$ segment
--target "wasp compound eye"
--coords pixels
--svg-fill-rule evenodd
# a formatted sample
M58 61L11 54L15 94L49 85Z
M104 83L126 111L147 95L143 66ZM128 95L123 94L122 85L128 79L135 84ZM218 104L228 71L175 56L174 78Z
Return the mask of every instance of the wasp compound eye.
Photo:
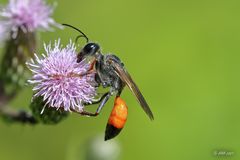
M77 60L78 63L84 59L84 57L89 56L95 56L98 51L99 51L100 47L98 44L94 43L89 43L85 45L78 55Z
M98 44L94 43L88 43L83 49L84 54L88 55L86 54L88 54L92 55L96 53L100 48L100 46Z

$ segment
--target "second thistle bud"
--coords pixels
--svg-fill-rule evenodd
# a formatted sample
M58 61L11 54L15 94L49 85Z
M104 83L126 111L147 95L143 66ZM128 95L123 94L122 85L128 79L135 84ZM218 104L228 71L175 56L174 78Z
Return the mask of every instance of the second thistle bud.
M0 7L0 31L1 35L0 39L3 43L4 47L4 51L2 61L0 67L0 88L2 93L10 98L12 97L22 88L30 74L26 69L25 64L26 60L33 56L36 51L36 33L39 29L47 31L52 30L51 26L56 26L60 28L62 27L54 21L51 17L54 8L46 4L44 0L9 0L9 3L5 6Z
M60 109L59 110L53 109L55 108L47 107L43 108L44 105L45 107L45 104L42 97L38 97L34 99L30 105L30 108L32 111L33 116L40 122L44 124L56 124L63 120L64 119L68 116L68 112L65 111ZM44 108L44 113L42 113L42 112Z

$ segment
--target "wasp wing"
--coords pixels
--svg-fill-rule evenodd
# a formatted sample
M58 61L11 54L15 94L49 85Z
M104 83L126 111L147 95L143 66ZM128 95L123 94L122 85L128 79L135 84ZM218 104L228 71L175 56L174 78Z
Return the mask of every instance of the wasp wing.
M139 89L133 80L130 75L126 70L125 68L121 66L117 63L113 61L111 61L111 63L115 70L116 74L120 77L122 81L126 83L126 84L135 96L136 96L137 100L145 112L149 117L152 121L154 118L153 114L149 106L141 93Z

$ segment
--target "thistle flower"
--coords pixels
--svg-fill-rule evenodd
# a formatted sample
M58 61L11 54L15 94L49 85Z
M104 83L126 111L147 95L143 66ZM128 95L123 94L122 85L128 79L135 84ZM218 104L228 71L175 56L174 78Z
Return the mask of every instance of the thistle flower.
M20 29L25 33L29 32L33 32L38 29L47 30L51 30L50 26L56 26L60 27L60 25L55 22L50 16L51 16L53 12L53 8L50 6L46 5L44 1L42 0L10 0L8 5L0 10L1 27L6 29L10 34L11 32L11 37L15 39L18 33L19 29Z
M3 89L3 94L9 97L14 97L23 87L26 80L29 76L28 70L26 70L25 64L26 60L33 56L33 54L36 50L37 43L36 32L38 29L47 30L51 30L51 26L56 26L62 28L61 25L58 24L50 17L53 12L53 7L49 6L42 0L9 0L9 2L7 5L0 8L0 42L4 42L3 57L0 64L0 85Z
M57 109L61 108L66 111L70 111L72 110L80 112L83 110L83 103L86 102L90 103L96 95L96 90L94 78L95 74L90 72L91 64L84 61L77 63L77 58L76 49L75 45L71 41L64 49L60 44L60 38L57 42L56 40L53 49L51 43L48 45L44 44L45 52L47 52L40 57L35 54L35 59L30 61L26 63L29 69L32 71L33 75L31 80L28 80L29 83L34 85L33 91L35 91L33 98L41 96L45 102L45 106L53 107Z

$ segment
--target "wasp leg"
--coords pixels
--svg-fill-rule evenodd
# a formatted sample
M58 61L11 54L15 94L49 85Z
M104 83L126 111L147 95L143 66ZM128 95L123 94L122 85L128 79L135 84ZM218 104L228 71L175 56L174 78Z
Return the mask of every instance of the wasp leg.
M97 113L93 113L85 111L80 111L82 112L76 112L79 113L81 115L90 117L94 117L98 115Z
M101 99L101 102L97 109L95 113L92 113L87 111L83 111L79 112L75 110L73 110L81 115L87 116L94 117L98 115L99 115L100 112L106 103L109 99L111 95L111 92L108 92L104 94Z
M103 107L109 99L112 94L110 93L112 92L108 92L105 97L104 97L102 101L97 109L96 113L99 114Z
M84 106L88 105L92 105L100 103L107 95L109 93L107 92L103 94L102 97L97 100L90 103L88 102L83 103L83 105L86 105Z

